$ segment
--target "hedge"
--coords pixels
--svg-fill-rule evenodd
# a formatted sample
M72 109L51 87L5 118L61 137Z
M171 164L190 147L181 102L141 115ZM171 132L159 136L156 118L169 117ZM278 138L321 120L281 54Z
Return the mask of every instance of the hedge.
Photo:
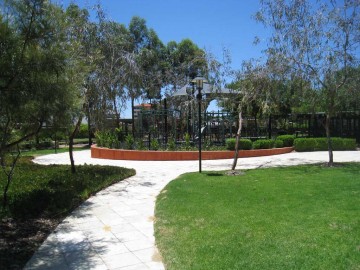
M275 139L274 146L276 148L280 148L284 147L284 141L282 140L277 139L276 141Z
M274 141L269 139L262 139L255 141L253 144L253 148L256 149L269 149L273 147L274 143Z
M280 140L283 141L283 147L289 147L293 146L295 137L294 135L281 135L277 137L276 140Z
M298 138L294 140L294 143L295 151L299 152L310 151L327 151L328 149L328 145L327 138ZM356 140L354 139L333 137L335 138L331 138L333 149L334 151L355 150L356 150Z
M239 150L251 150L253 145L251 140L247 139L240 139L239 142ZM236 138L230 138L225 141L226 146L226 149L231 150L235 150Z
M294 140L294 143L295 151L299 152L314 151L317 144L315 139L313 138L298 138Z

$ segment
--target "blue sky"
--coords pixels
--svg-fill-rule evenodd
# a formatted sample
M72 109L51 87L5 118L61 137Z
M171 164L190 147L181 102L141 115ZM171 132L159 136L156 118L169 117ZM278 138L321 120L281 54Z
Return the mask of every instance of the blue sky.
M189 38L201 48L205 49L221 59L223 48L227 48L230 52L232 60L232 68L239 69L243 60L260 57L266 43L267 31L263 26L255 22L252 16L259 10L260 6L259 1L229 0L115 0L102 0L100 3L111 20L127 25L133 16L139 16L145 19L149 28L153 28L157 33L159 37L165 44L170 41L180 42L182 39ZM80 7L90 6L98 3L98 0L77 0L76 2ZM255 36L259 36L261 40L260 45L255 46L253 43ZM66 6L72 0L58 0Z
M263 48L261 45L254 46L253 42L256 35L265 41L261 44L266 44L266 29L251 18L259 8L259 1L227 0L134 0L102 0L100 2L109 18L120 23L127 25L133 16L139 16L145 19L149 28L153 28L164 43L174 40L178 42L185 38L189 38L193 41L201 48L205 48L219 57L221 57L223 47L228 48L231 52L234 68L239 68L242 61L251 58L258 58ZM77 0L76 3L83 7L89 5L97 4L98 0ZM59 0L66 5L72 0Z

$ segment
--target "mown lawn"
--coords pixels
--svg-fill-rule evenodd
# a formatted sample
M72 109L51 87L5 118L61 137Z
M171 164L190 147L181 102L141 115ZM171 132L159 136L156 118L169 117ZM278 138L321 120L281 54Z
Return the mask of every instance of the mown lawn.
M157 198L155 231L157 244L161 252L167 269L217 269L360 269L360 164L345 164L330 168L318 165L250 170L243 176L226 176L222 173L187 173L169 184Z
M114 183L118 182L135 174L135 170L117 167L85 165L83 166L77 166L77 173L73 175L70 171L70 166L60 165L51 165L47 166L35 164L31 162L31 157L22 157L15 169L13 182L12 182L8 193L9 201L8 205L4 209L0 204L0 269L21 269L30 258L34 252L46 237L57 225L66 216L76 207L96 192L101 190ZM0 170L0 203L2 203L3 197L3 190L5 183L5 174Z
M26 157L34 157L44 155L52 154L69 152L69 148L67 147L61 147L63 148L52 149L34 150L23 151L21 152L21 156ZM74 146L73 151L78 151L89 150L89 147L87 146L83 147L75 147Z

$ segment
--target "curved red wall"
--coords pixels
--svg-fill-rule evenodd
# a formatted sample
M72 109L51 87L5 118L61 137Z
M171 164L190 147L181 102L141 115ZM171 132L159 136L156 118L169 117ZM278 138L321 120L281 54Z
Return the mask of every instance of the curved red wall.
M145 151L131 150L115 149L101 148L94 145L91 148L91 157L94 158L106 159L119 160L130 160L153 161L160 161L183 160L198 160L198 151ZM289 153L295 149L292 147L287 147L283 148L264 149L250 150L239 150L239 157L253 157L275 155ZM202 159L205 160L226 159L230 159L234 158L234 151L202 151Z

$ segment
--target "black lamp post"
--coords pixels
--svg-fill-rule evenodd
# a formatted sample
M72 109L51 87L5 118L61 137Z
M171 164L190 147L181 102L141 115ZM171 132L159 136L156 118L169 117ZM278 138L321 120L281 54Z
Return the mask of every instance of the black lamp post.
M201 91L203 88L203 84L208 82L207 81L205 78L201 77L195 77L191 82L192 84L196 86L197 92L198 90L196 97L198 101L198 134L199 158L199 172L200 174L202 170L201 166L202 160L201 152L202 148L201 142L202 140L201 127L201 107L202 95Z

